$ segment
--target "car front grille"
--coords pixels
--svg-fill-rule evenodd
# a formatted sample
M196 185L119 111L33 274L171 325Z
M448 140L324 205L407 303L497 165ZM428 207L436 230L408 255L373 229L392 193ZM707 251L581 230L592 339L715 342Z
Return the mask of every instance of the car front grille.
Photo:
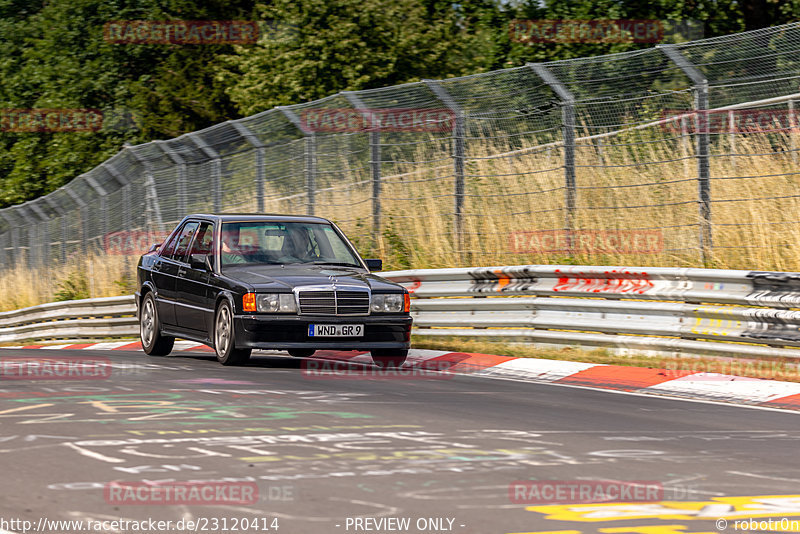
M368 291L364 290L302 290L298 291L300 313L306 315L327 315L331 316L342 315L352 316L369 314L370 297Z

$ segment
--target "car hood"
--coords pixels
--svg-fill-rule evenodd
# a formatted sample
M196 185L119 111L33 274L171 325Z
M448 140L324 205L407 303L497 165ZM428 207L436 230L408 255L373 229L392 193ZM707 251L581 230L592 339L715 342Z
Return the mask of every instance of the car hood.
M334 266L256 265L228 266L223 272L224 276L253 287L256 291L283 290L310 285L327 285L335 283L339 286L357 286L369 288L373 290L390 290L397 291L401 286L360 269Z

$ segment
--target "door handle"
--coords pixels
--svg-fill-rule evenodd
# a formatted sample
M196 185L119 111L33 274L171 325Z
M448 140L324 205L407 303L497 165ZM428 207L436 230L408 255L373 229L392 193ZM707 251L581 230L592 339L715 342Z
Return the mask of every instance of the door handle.
M187 270L181 267L178 271L178 275L181 276L185 275L187 272Z
M161 262L156 262L158 263L154 263L152 267L152 270L156 271L160 271L161 269Z

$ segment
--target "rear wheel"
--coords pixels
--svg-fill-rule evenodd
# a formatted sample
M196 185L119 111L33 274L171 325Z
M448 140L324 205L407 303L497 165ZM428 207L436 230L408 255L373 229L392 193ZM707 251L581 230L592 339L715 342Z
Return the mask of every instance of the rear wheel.
M385 368L398 367L402 366L406 360L408 353L408 349L396 349L388 350L375 350L371 351L371 356L374 363L379 367Z
M229 302L226 300L221 302L217 309L215 317L214 338L214 345L218 361L224 365L241 365L247 362L251 354L251 349L235 349L235 340L233 314Z
M139 319L140 325L140 337L143 349L146 354L153 356L166 356L171 352L174 345L175 338L170 336L163 336L161 333L161 327L153 294L149 291L145 296L143 301Z
M309 357L313 355L316 351L313 349L289 349L288 352L291 356L296 357Z

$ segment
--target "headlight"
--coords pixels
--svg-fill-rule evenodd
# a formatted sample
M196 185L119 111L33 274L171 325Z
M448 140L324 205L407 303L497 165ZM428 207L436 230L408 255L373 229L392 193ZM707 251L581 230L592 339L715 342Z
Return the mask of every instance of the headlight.
M377 294L373 294L371 300L371 311L374 313L398 313L404 311L404 294L389 294L383 295Z
M294 294L286 293L278 294L257 294L256 299L257 311L271 313L296 313L297 310L295 300Z

